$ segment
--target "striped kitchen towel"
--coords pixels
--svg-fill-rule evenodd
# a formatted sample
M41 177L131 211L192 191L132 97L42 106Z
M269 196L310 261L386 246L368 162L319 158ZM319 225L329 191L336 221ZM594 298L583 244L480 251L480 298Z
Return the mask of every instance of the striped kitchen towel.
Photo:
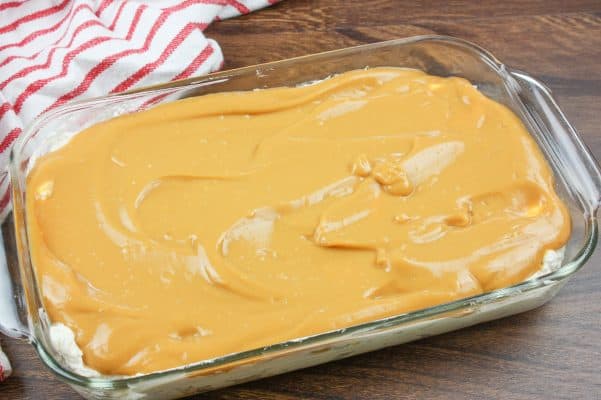
M0 222L4 219L9 207L8 181L3 173L6 169L10 148L25 126L41 113L72 100L103 95L128 90L136 87L208 73L219 69L223 62L223 54L215 41L204 36L203 31L213 21L248 13L279 1L277 0L17 0L0 0L0 174Z
M128 90L136 87L208 73L219 69L223 63L223 55L217 43L202 33L212 21L233 17L273 4L279 0L14 0L0 0L0 223L4 219L10 208L9 182L5 173L11 147L26 125L41 113L73 100L103 95ZM10 373L10 365L0 348L0 382Z

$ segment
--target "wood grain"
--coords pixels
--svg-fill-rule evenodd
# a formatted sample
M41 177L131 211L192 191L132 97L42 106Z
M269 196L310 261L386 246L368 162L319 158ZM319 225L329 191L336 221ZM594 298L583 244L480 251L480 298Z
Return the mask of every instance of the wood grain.
M199 399L496 399L601 399L601 254L597 251L586 266L568 283L551 303L534 311L428 339L276 377L193 397ZM446 34L470 40L488 49L509 66L529 72L544 81L553 91L567 115L597 157L601 155L601 1L540 0L536 1L416 1L372 0L368 2L341 0L287 0L271 8L243 17L218 23L208 29L206 34L221 43L228 68L275 60L364 43L430 33ZM13 361L16 374L0 386L0 399L77 399L78 395L55 378L44 368L30 345L2 337L2 344Z

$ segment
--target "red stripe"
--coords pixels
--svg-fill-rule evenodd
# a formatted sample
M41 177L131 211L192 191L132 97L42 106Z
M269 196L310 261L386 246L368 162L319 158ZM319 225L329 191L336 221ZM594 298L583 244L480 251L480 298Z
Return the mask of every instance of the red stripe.
M247 14L251 12L252 11L243 4L235 0L228 0L228 4L237 9L237 11L243 14Z
M30 22L37 19L46 17L60 11L64 8L69 4L70 0L66 0L61 3L55 6L45 9L39 11L25 16L15 21L10 24L0 28L0 33L3 33L11 31L15 29L20 25L27 22Z
M61 49L69 47L73 43L75 36L83 30L82 26L85 25L86 27L93 26L99 26L103 25L98 21L95 21L95 23L91 24L91 20L87 20L75 29L77 30L74 31L69 44L65 46L55 47L67 34L70 29L66 29L58 40L57 40L48 47L52 47L51 52L55 51L55 49ZM29 60L33 59L46 49L43 49L29 56L13 56L9 57L0 63L0 67L2 67L15 59L25 59ZM80 9L90 9L89 5L82 5ZM68 23L69 26L75 17L75 12Z
M209 43L197 57L179 74L174 77L173 80L183 79L188 77L202 65L206 60L209 57L213 54L214 50L210 43Z
M10 186L9 186L0 201L0 211L4 209L8 204L10 200ZM4 378L5 379L3 371L0 371L1 378L0 380L1 382ZM2 368L1 365L0 368Z
M13 2L9 2L1 4L0 5L0 11L2 11L6 9L18 7L26 3L26 0L25 1L19 2L15 1Z
M27 87L16 100L13 107L16 112L19 113L26 99L30 96L37 92L53 80L64 77L67 73L68 68L71 62L77 55L86 50L112 39L111 37L98 37L90 40L74 50L68 53L63 60L61 73L48 78L36 81L27 86Z
M109 30L113 30L124 8L127 3L126 1L123 1L120 6L114 18L112 23L109 27ZM147 7L144 5L139 8L138 7L138 11L142 8L143 8Z
M111 93L120 92L128 89L144 77L151 73L165 61L189 35L192 32L197 29L202 31L202 27L206 24L189 23L177 34L165 48L157 60L144 66L132 75L120 83L109 92Z
M138 24L142 14L147 8L147 5L142 5L137 9L133 19L130 25L130 29L129 29L125 39L127 41L129 41L132 37ZM147 39L148 41L148 36Z
M147 108L149 106L155 104L167 96L172 93L166 92L168 93L163 93L155 96L151 98L142 104L137 110L143 110Z
M103 0L103 1L97 10L96 13L97 16L100 16L111 3L113 3L114 0Z
M78 27L71 38L70 42L65 46L55 47L51 49L46 60L44 64L40 64L34 65L24 68L12 75L4 81L0 83L0 90L4 89L9 83L16 79L22 78L31 73L37 70L49 68L54 54L57 50L71 47L77 36L80 32L92 26L97 26L102 25L99 21L95 20L89 20L84 23Z
M212 55L214 51L213 47L209 43L201 53L179 74L175 76L172 80L175 80L187 78L201 66L206 60L206 59ZM153 97L142 104L138 109L139 110L145 109L149 106L157 103L171 93L167 92L168 93L163 93Z
M74 11L72 6L68 14L63 17L58 23L49 28L44 29L34 32L26 37L18 43L13 43L6 45L0 46L0 51L12 47L20 47L30 42L38 37L47 33L52 32L58 29L63 23L67 18L72 17L75 13L81 9L86 8L91 10L90 6L86 4L82 4ZM76 3L72 3L73 5Z
M187 78L201 66L206 60L206 59L212 55L214 51L213 47L209 43L197 57L179 74L175 76L172 80L175 80ZM167 92L168 93L163 93L153 97L142 104L137 110L144 110L149 106L157 103L171 93Z
M14 141L21 133L21 128L17 127L10 131L8 135L4 137L2 141L0 143L0 153L3 153Z
M139 52L141 49L128 49L105 58L87 73L80 84L74 89L58 98L54 103L45 110L46 111L74 98L78 96L89 88L98 75L99 75L120 59L135 52ZM137 9L131 25L127 35L126 40L130 40L138 24L143 12L148 6L144 5ZM146 41L149 42L156 33L156 30L146 37Z
M170 13L176 11L178 11L186 8L191 5L196 4L202 4L223 5L221 6L227 5L229 0L188 0L177 5L166 9L164 10Z
M5 113L8 112L9 109L11 109L11 104L8 102L4 102L0 107L0 120L1 120Z
M4 381L5 379L4 373L4 369L2 365L0 365L0 382ZM7 192L8 194L8 191Z
M251 11L242 4L233 0L194 0L190 1L187 1L171 7L164 10L167 11L178 11L182 9L187 7L192 4L201 4L216 5L225 6L230 5L234 7L243 7L249 12ZM238 4L238 6L233 5L234 2Z

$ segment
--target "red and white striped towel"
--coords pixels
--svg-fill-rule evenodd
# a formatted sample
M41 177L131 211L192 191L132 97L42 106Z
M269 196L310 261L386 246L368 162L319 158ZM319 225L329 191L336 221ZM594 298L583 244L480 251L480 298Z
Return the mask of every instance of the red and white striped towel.
M136 87L208 73L219 69L223 62L223 54L215 41L204 36L203 31L213 21L232 17L273 4L279 0L15 0L0 0L0 177L0 222L4 219L10 208L8 185L4 172L7 166L10 148L25 126L41 113L75 99L99 96L131 89ZM3 364L3 354L0 348L0 382L11 367Z
M9 361L5 354L3 353L1 347L0 350L0 382L4 381L12 372L12 369Z

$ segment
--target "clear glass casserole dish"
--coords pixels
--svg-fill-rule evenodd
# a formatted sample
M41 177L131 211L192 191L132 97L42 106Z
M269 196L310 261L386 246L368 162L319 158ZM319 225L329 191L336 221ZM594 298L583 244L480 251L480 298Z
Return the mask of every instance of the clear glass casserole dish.
M570 125L545 86L527 74L509 69L484 50L470 43L450 37L420 36L345 49L229 71L67 105L40 116L19 139L11 153L10 172L15 231L5 230L4 244L7 250L0 271L0 287L5 288L0 294L0 330L7 335L29 340L50 370L85 397L92 399L129 398L162 399L179 397L265 377L453 330L535 308L552 298L572 274L582 267L596 246L598 231L596 216L601 195L601 174L594 158ZM486 95L510 108L522 121L541 148L556 177L556 191L568 206L572 221L572 231L561 266L551 272L507 288L425 309L354 326L203 361L160 372L130 377L105 376L89 378L70 370L49 342L49 324L43 308L42 298L31 263L26 225L25 190L26 177L36 157L51 151L88 126L116 116L134 112L178 99L218 92L248 90L281 86L293 86L350 70L378 66L414 67L433 75L464 77Z

